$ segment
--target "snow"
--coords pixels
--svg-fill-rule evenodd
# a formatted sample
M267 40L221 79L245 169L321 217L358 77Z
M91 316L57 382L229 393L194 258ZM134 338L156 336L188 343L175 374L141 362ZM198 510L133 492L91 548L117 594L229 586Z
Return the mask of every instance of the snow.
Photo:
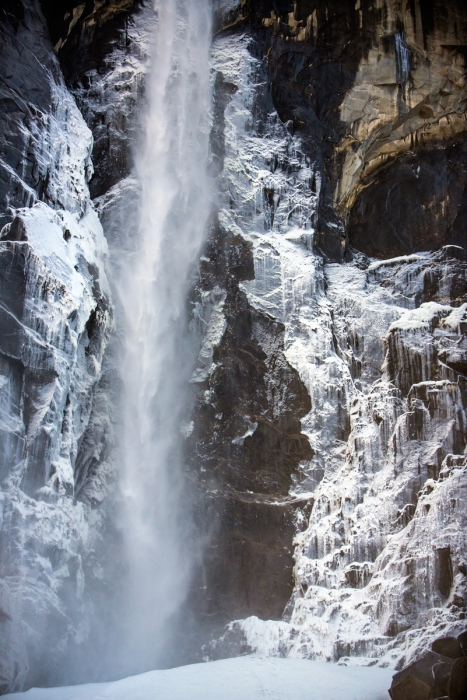
M416 254L400 256L389 259L383 260L379 260L370 264L367 271L373 271L383 266L390 266L401 263L410 263L425 259L430 255L425 253L426 254Z
M428 329L430 325L435 317L441 317L440 326L450 329L454 331L458 328L460 323L465 320L467 309L467 304L463 304L459 307L453 308L447 305L433 302L422 303L419 308L406 311L401 315L400 319L392 323L389 328L389 331L396 330L405 330Z
M440 314L444 314L449 307L444 306L435 302L422 303L419 308L404 312L399 320L392 323L389 328L389 331L396 330L415 330L421 328L428 329L433 319Z
M458 328L461 322L466 320L467 310L467 304L465 303L459 307L452 310L449 316L442 321L442 325L446 326L454 330Z
M215 700L307 700L382 700L388 698L387 690L391 683L392 671L385 669L344 667L318 662L299 659L283 659L249 656L158 671L154 671L111 683L95 684L64 688L44 689L32 689L24 693L4 696L16 700Z

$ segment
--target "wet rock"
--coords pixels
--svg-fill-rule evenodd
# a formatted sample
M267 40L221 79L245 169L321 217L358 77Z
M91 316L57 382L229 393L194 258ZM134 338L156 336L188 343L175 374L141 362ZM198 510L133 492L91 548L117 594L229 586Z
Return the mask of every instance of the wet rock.
M216 64L225 84L233 85L225 110L226 135L222 144L226 204L222 219L252 246L254 276L241 283L250 305L284 325L288 361L299 374L311 397L311 410L300 422L314 452L308 462L302 462L292 491L308 499L309 512L297 514L295 589L286 613L291 625L275 627L287 653L302 653L315 658L338 658L351 654L412 660L440 634L436 626L445 622L448 634L462 618L465 594L458 566L462 566L465 537L456 518L466 519L461 503L465 489L465 387L462 375L467 270L459 249L448 246L438 253L423 252L377 262L354 251L346 264L322 264L314 246L319 236L307 236L308 225L320 232L318 209L324 202L326 184L318 155L307 148L319 127L302 99L301 69L315 61L315 46L301 44L290 19L272 11L263 24L272 43L267 77L258 58L263 50L264 34L218 36L215 43ZM249 647L261 644L260 626L246 621L242 624ZM401 66L397 66L394 35L394 80L402 80ZM319 79L308 90L319 105ZM272 82L272 107L264 88L265 78ZM268 148L258 148L263 133L268 134ZM279 641L271 636L271 653L278 653ZM445 480L447 462L457 465ZM257 334L262 349L267 348L263 333ZM363 588L367 606L360 605ZM313 209L310 219L302 216Z
M309 396L282 354L283 330L281 326L252 309L238 287L240 281L251 275L251 250L239 239L218 230L207 244L202 272L195 298L199 307L206 295L202 290L218 285L218 289L225 289L222 310L224 331L210 354L210 362L206 367L203 359L192 379L198 402L193 415L194 429L186 441L188 460L193 469L200 468L198 526L211 532L203 560L202 579L209 593L204 599L193 589L193 604L201 618L220 627L233 617L256 615L264 619L279 619L292 591L292 551L288 545L294 529L294 509L288 496L292 476L299 462L310 454L310 448L297 420L309 408ZM266 353L258 338L267 338L270 349ZM275 387L281 386L281 394L276 396Z
M332 6L311 8L308 3L222 3L216 21L230 27L217 35L216 122L213 134L214 167L227 202L222 230L215 232L200 264L202 282L191 301L210 330L200 345L195 385L196 407L186 443L194 470L199 455L206 471L199 475L202 492L208 494L200 522L212 514L212 547L206 551L210 585L193 592L196 610L226 619L232 610L278 615L291 584L291 554L281 548L296 527L302 532L295 572L296 591L290 605L305 653L316 654L318 633L307 632L300 606L311 606L310 625L326 624L319 597L330 595L339 614L340 597L365 587L376 603L366 619L379 650L391 639L402 645L405 633L428 608L440 612L454 625L462 608L443 607L463 597L457 569L461 565L462 537L442 538L461 507L443 508L464 489L460 465L419 497L427 479L437 479L449 459L456 463L465 446L462 327L444 327L448 312L441 310L420 330L393 329L384 344L389 326L406 310L415 310L428 301L458 309L467 299L465 262L460 248L451 245L424 259L387 261L381 267L358 253L338 270L305 257L315 248L333 260L342 260L346 243L343 223L350 211L357 212L361 184L389 148L395 160L385 162L390 182L393 164L406 157L413 198L406 234L414 242L424 233L416 228L421 205L432 199L433 185L452 185L454 196L462 200L462 139L437 128L437 113L456 110L463 93L458 51L439 47L440 36L451 36L462 13L456 2L441 25L438 11L422 25L407 12L385 4L384 12L364 4L360 9L337 1ZM101 195L102 211L112 239L135 224L112 223L108 205L132 164L128 151L145 63L142 15L120 13L102 30L100 43L73 65L73 37L59 54L96 140L94 193ZM310 496L298 507L271 505L268 498L284 499L290 484ZM312 398L312 409L297 425L283 419L289 409L303 416L306 395L297 386L296 371ZM442 105L436 87L446 72L460 80ZM362 651L364 643L346 641L355 631L341 622L342 643L336 641L332 654L342 648ZM397 130L402 130L430 131L432 142L417 146ZM439 230L441 198L425 213L427 230ZM399 188L390 214L395 217L403 210L409 189ZM448 208L451 224L433 245L443 244L462 220ZM283 386L282 403L269 415L262 396L273 396ZM235 585L214 573L220 560L234 571ZM426 56L437 55L429 80L421 80ZM378 100L378 140L372 140L375 117L366 106ZM378 506L368 506L375 497L370 485L377 477L382 496ZM451 163L432 144L449 143ZM384 191L382 170L380 188L373 199L376 210ZM342 494L336 474L344 485L352 484L352 495ZM432 168L416 170L424 152ZM272 533L256 525L262 512ZM122 90L121 67L138 66L126 75ZM437 541L424 560L425 541ZM249 569L262 581L254 591ZM383 240L390 250L399 251L388 235ZM426 100L419 108L406 112L406 105ZM268 557L260 549L270 533ZM350 450L347 464L337 446ZM293 228L300 232L291 241L285 238ZM460 125L456 112L447 122ZM425 184L418 192L418 173ZM390 534L395 542L385 550ZM361 400L355 390L368 392ZM408 653L416 654L417 640Z
M208 543L190 601L197 614L220 625L236 616L279 617L288 597L287 622L277 620L277 652L336 659L348 654L408 663L440 634L457 634L467 606L465 579L466 318L467 284L465 246L465 3L323 3L226 0L218 4L215 44L217 79L213 149L222 202L222 225L211 234L191 301L202 332L195 328L197 367L193 377L194 415L185 430L190 476L200 490L199 528ZM58 503L54 532L71 532L59 551L39 548L54 574L68 566L67 595L73 597L84 572L88 592L96 554L80 552L85 520L72 520L92 506L97 521L113 466L105 460L112 429L109 385L117 381L102 356L109 320L108 301L88 250L75 262L89 298L64 319L48 300L47 289L63 299L49 256L34 253L35 228L13 209L39 202L85 217L89 207L86 182L91 175L88 134L65 87L41 16L29 2L8 1L2 6L3 76L7 76L2 123L5 133L0 179L5 304L14 314L4 321L2 372L8 379L4 441L34 509ZM137 186L130 175L151 31L143 5L124 0L89 2L43 0L42 5L67 81L94 135L92 194L97 197L113 252L134 229ZM8 655L2 686L19 689L28 662L9 586L4 585L1 604L10 617L0 618ZM79 626L45 585L39 592L46 608L55 610L54 639L61 650ZM85 232L51 216L44 230L49 240L72 248ZM56 676L39 642L30 682L46 683ZM423 693L426 680L411 676L401 681L407 693ZM7 507L4 521L16 531L24 527L19 510ZM241 653L254 649L255 638L242 632L234 641ZM25 309L31 289L39 292L47 306ZM438 683L446 683L446 660L432 665ZM45 350L25 328L54 337ZM43 543L48 539L37 518L28 532ZM76 365L67 333L77 331ZM43 319L50 312L57 323L59 338ZM30 613L38 631L43 623L34 609ZM27 334L26 358L17 349ZM27 436L31 460L23 461ZM59 464L50 463L60 444ZM58 362L61 351L72 369ZM398 258L377 262L367 256ZM294 570L291 544L296 543Z

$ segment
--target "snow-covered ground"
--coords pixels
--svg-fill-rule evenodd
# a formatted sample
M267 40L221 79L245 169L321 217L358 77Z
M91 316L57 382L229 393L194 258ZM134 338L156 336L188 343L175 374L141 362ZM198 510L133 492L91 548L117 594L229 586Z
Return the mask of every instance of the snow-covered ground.
M393 671L386 669L367 667L345 667L320 662L298 659L265 658L258 656L248 656L207 663L198 664L160 671L154 671L115 682L53 689L32 689L24 693L4 696L17 700L147 700L265 700L380 700L387 699Z

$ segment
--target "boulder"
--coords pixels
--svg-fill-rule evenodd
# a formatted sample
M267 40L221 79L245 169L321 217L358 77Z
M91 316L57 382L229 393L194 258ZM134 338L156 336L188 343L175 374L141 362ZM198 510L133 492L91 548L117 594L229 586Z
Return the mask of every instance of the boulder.
M391 696L392 700L430 700L432 688L425 682L414 676L409 675L400 682L392 686L389 692Z
M464 654L465 655L467 656L467 630L466 630L457 637L457 639L459 643Z
M389 692L393 700L416 700L424 698L430 699L434 697L440 697L446 694L453 663L451 658L431 651L424 654L421 658L393 676L393 681Z
M447 661L443 661L435 664L432 668L434 692L433 693L437 697L446 695L452 667L452 662L449 658Z
M435 640L432 644L432 651L452 659L456 659L464 655L463 650L459 641L459 640L454 637L446 637Z
M452 665L451 674L447 689L450 700L466 700L467 696L467 657L464 656L455 660Z

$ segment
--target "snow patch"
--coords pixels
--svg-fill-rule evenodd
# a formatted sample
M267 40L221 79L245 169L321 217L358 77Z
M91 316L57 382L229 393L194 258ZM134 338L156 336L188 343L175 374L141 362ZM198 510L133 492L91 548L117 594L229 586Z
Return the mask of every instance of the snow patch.
M416 254L400 256L375 262L370 264L367 269L370 272L380 268L380 267L391 266L397 264L406 263L410 263L425 259L429 257L429 253L425 254Z

